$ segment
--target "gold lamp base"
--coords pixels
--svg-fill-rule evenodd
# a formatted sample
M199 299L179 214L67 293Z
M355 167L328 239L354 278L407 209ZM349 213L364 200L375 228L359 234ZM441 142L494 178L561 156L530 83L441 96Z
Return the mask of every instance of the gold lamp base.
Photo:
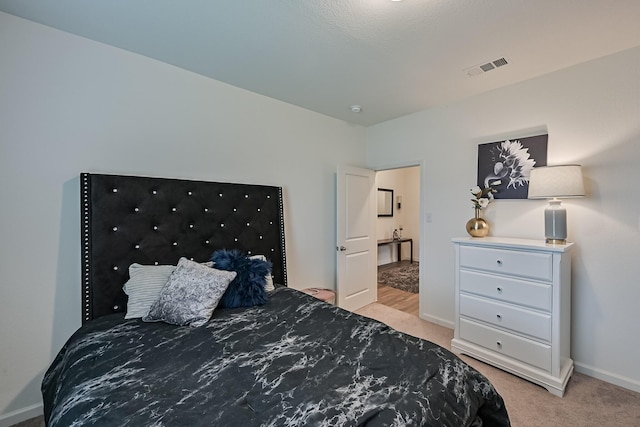
M566 243L566 239L559 239L547 238L546 241L547 244L560 245L565 245Z

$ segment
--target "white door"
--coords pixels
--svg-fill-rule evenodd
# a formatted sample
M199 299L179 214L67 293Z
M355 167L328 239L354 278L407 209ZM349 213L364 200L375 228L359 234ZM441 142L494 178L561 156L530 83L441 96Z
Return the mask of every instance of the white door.
M339 166L337 176L337 303L339 307L352 311L377 300L376 257L376 251L377 247L375 229L376 210L375 206L375 171L349 166Z

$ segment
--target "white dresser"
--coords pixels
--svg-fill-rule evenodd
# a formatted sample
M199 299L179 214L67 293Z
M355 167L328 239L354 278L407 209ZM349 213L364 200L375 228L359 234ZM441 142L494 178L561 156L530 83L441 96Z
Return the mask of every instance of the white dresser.
M544 241L491 237L479 238L453 238L455 249L455 333L451 345L453 352L466 354L543 386L554 395L563 396L566 385L573 371L573 361L570 356L571 250L574 244L558 245L547 245Z

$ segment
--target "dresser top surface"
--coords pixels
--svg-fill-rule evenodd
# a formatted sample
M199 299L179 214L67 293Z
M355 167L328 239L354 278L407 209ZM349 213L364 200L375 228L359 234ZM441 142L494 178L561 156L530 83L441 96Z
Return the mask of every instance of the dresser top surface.
M550 252L569 252L573 247L575 243L569 242L565 244L548 244L543 240L526 239L502 237L484 237L480 238L466 237L458 237L452 239L453 243L466 245L513 249L516 248L534 250L542 250Z

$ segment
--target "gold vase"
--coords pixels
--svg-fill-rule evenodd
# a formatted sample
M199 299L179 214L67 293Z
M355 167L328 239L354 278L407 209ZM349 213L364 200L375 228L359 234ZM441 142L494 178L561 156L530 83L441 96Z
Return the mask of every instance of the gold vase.
M475 207L475 217L466 222L466 229L469 234L473 237L486 237L489 232L489 225L484 219L480 217L480 209Z

